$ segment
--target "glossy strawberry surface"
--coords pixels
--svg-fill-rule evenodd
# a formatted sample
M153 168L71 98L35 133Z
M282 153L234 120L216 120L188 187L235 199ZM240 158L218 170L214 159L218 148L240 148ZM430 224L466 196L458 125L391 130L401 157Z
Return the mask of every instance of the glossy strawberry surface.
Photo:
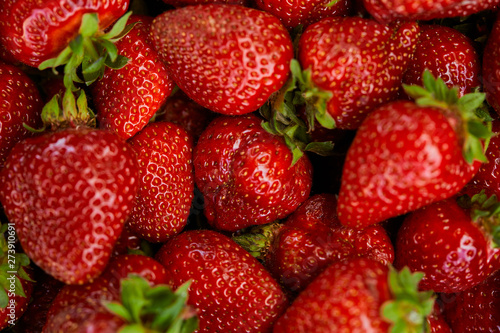
M193 100L210 110L230 115L249 113L256 110L265 103L272 93L280 89L288 77L290 61L293 57L292 42L287 31L277 18L267 13L239 5L217 4L190 6L164 12L155 18L152 28L152 34L155 45L161 57L166 63L176 84Z
M482 68L484 78L483 80L484 90L487 94L486 97L489 104L500 115L500 64L497 59L497 56L500 52L500 16L497 16L494 23L484 48Z
M16 231L24 251L33 261L48 273L66 283L79 284L87 282L99 275L106 266L113 247L134 204L138 183L137 165L132 150L114 134L101 130L86 128L63 130L24 140L14 147L0 175L0 181L3 185L0 189L0 200L10 221L16 224Z

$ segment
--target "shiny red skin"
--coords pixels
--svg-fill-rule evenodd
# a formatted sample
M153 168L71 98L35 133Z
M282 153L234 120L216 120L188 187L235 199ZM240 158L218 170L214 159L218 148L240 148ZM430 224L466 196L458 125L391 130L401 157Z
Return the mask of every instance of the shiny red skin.
M296 28L299 24L305 27L326 17L339 16L346 16L351 14L351 10L353 6L352 0L340 0L332 6L325 6L332 1L326 0L301 1L269 0L257 0L256 3L260 9L270 13L279 18L284 25L289 29Z
M106 131L83 127L76 129L72 128L44 134L35 138L29 138L17 144L13 149L0 175L0 199L10 222L15 223L17 235L24 250L34 263L56 278L68 284L82 284L90 281L100 274L106 265L114 245L133 206L138 184L138 171L133 150L115 135Z
M367 114L377 107L397 98L402 78L416 45L419 28L415 22L409 23L395 24L391 26L381 24L371 19L356 17L328 17L308 27L300 37L298 49L298 58L303 69L309 69L311 73L311 82L318 88L332 93L332 97L327 102L327 112L334 118L336 128L349 129L357 129Z
M363 0L362 2L367 11L377 20L384 23L398 20L406 20L410 21L421 20L426 21L435 19L464 16L468 16L485 10L494 9L500 4L500 0L477 0L473 1L455 0L367 0Z
M209 223L217 229L227 231L235 231L253 225L265 224L287 216L308 198L312 183L312 167L306 155L302 156L292 167L292 154L282 138L268 133L262 128L260 118L251 114L236 117L222 116L215 119L202 134L194 150L195 183L204 196L205 202L204 211Z
M166 3L175 7L181 7L193 5L199 5L215 3L221 3L236 4L240 5L245 6L249 5L250 1L248 0L164 0L162 1Z
M0 5L0 41L13 55L18 61L33 67L37 67L45 60L56 57L79 33L82 16L86 13L96 12L99 17L99 28L105 29L125 13L129 4L129 0L112 0L108 1L90 0L64 1L56 0L1 0Z
M35 282L26 280L20 278L21 285L26 296L26 297L19 295L13 295L13 297L9 296L9 302L7 308L0 308L0 331L7 327L17 327L17 324L26 311L28 307L35 284ZM33 271L29 268L25 268L26 273L33 279ZM5 289L9 295L12 292L8 289ZM9 308L11 305L14 301L14 308ZM13 321L15 325L10 325ZM13 313L14 318L10 317Z
M192 138L178 125L167 122L157 122L150 124L128 141L136 154L139 167L139 188L137 194L136 201L129 218L128 223L132 231L142 238L152 242L164 242L181 231L186 224L194 194L194 178L192 162Z
M362 228L415 210L431 203L451 197L464 187L478 171L481 162L475 161L470 166L463 157L461 140L455 127L458 122L451 113L446 116L442 110L430 107L421 107L410 101L397 101L382 106L370 114L359 129L348 151L343 169L338 202L338 213L340 221L345 225L357 228Z
M112 259L104 272L94 282L84 285L66 285L59 291L48 312L47 319L43 332L47 333L56 332L117 332L124 323L122 319L109 312L102 303L106 301L121 301L120 281L130 274L138 275L148 280L151 285L166 284L168 277L164 268L161 264L152 258L141 255L120 255Z
M363 333L370 332L377 333L388 332L390 324L381 318L380 309L383 303L392 299L388 286L388 267L377 261L365 258L353 258L336 262L327 267L294 301L286 311L283 316L279 318L272 333L329 333L340 332Z
M155 45L162 59L167 65L176 84L192 99L199 104L213 111L228 115L238 115L255 111L267 101L271 94L280 89L288 78L290 62L293 56L292 41L286 29L277 18L268 13L239 5L221 4L189 6L164 12L154 19L151 31Z
M493 248L491 243L480 226L472 221L469 210L465 210L457 204L456 196L448 199L431 204L409 214L405 219L398 233L395 245L396 251L394 266L399 269L408 266L411 271L419 271L425 274L419 285L421 290L432 290L436 292L453 293L463 291L483 281L495 270L500 268L498 261L500 251Z
M271 248L267 267L279 280L284 286L293 291L299 291L303 289L332 262L352 257L363 256L376 260L386 265L392 264L394 257L394 250L390 239L383 227L376 225L360 230L353 229L343 226L338 220L336 211L337 205L336 195L330 194L318 194L311 197L305 202L291 215L287 218L274 241Z
M498 54L500 54L500 15L498 15L489 34L483 53L483 62L482 66L483 76L483 88L486 94L486 98L488 102L500 116L500 63L498 60Z
M427 322L429 330L429 333L452 333L450 326L447 322L442 309L438 301L435 301L433 310L429 316L427 316Z
M436 77L441 78L450 88L454 86L458 88L459 94L461 96L472 91L476 88L481 86L480 78L481 70L481 65L479 56L471 40L459 31L449 27L438 25L420 25L420 34L415 52L404 75L403 83L410 85L422 85L422 75L426 68Z
M15 144L23 139L33 135L23 125L23 123L35 128L40 128L42 125L40 115L43 105L42 99L39 91L34 81L25 73L19 68L12 65L0 62L0 89L1 93L0 106L0 169L2 168L9 153Z
M496 332L500 331L500 270L497 270L483 282L465 291L455 294L451 294L441 295L438 301L442 302L444 309L444 313L454 333Z
M268 271L252 256L228 237L212 230L190 230L182 233L165 244L156 255L157 260L165 266L169 280L168 284L175 289L187 281L192 280L189 290L188 304L198 309L199 323L199 333L222 332L245 332L266 333L271 332L272 327L277 318L284 310L288 304L285 295Z
M153 18L146 16L132 15L129 19L128 24L136 23L133 29L124 37L115 43L119 54L129 59L127 65L120 69L106 68L103 78L95 82L91 86L92 97L96 108L99 127L114 132L124 139L128 139L145 127L153 116L165 102L167 98L173 90L174 84L167 71L165 64L159 60L158 54L154 48L150 39L149 31Z

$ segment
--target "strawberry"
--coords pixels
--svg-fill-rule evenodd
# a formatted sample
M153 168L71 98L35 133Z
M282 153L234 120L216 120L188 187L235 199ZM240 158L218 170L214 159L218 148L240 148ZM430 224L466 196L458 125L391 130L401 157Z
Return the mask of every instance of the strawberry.
M154 43L162 60L166 62L174 81L189 97L202 106L214 111L229 115L239 115L255 111L267 101L271 94L280 89L287 79L289 71L289 64L293 56L292 41L287 31L277 18L268 13L238 5L222 4L209 4L205 5L189 6L164 12L155 18L151 28Z
M500 52L500 14L498 14L495 20L492 28L489 34L486 44L484 48L482 60L483 60L482 66L483 78L483 88L487 95L487 101L493 108L497 114L500 114L500 64L497 60L497 56Z
M153 18L146 16L132 15L128 21L129 25L136 23L130 32L115 44L120 55L127 57L129 60L125 66L117 70L109 68L106 69L102 78L91 85L91 91L100 127L116 132L122 139L128 139L142 129L159 109L172 91L174 85L168 74L165 66L159 59L150 39L149 31Z
M407 332L423 332L427 322L426 318L432 311L434 300L431 292L417 292L417 285L422 274L410 274L408 270L403 270L399 273L377 261L366 258L353 258L332 263L298 296L287 310L278 320L274 328L274 333L292 332L297 333L306 332L310 333L347 332L357 333L372 332L389 332L392 326L394 331Z
M167 122L157 122L148 125L128 141L136 154L139 167L140 182L135 205L128 221L131 230L142 238L152 242L164 242L181 231L186 224L193 198L194 180L192 161L192 139L180 126Z
M454 333L480 332L498 332L500 328L500 271L499 269L483 282L471 288L459 293L442 295L438 300L443 304L445 317L449 323L451 328Z
M434 307L432 313L427 317L427 321L429 330L429 333L452 333L451 329L446 319L443 311L440 305L439 299L434 303Z
M285 308L287 304L286 298L278 284L258 261L228 237L211 230L189 230L178 235L161 247L155 258L165 266L169 280L168 284L176 288L188 281L192 280L189 290L188 304L198 309L199 321L199 332L256 332L263 333L270 332L275 321Z
M268 0L257 0L256 3L259 8L274 15L279 18L288 29L291 29L301 25L305 27L326 17L339 16L346 16L350 14L353 6L353 0L341 0L331 1L317 0L304 2L296 1Z
M364 7L374 18L381 22L387 22L401 19L413 21L416 20L428 20L461 16L468 16L483 11L496 8L500 3L498 0L477 0L473 2L458 0L437 0L432 1L422 0L400 0L396 1L378 0L363 0Z
M252 114L234 117L222 116L214 119L202 134L194 150L195 183L205 198L204 211L209 223L217 229L228 231L235 231L252 225L265 224L288 215L296 209L309 196L312 180L312 168L306 154L293 163L294 157L282 138L268 133L262 128L260 119Z
M347 154L343 170L338 205L338 215L341 222L348 226L360 228L412 211L429 204L453 196L471 180L485 159L481 139L491 135L485 124L474 112L483 102L485 94L471 93L459 98L457 88L449 89L441 78L434 79L428 70L423 77L425 88L413 86L405 90L417 99L417 103L409 101L396 101L379 107L368 116L358 130Z
M479 87L481 83L479 79L480 71L480 63L479 56L471 40L459 31L452 28L434 24L436 25L420 25L420 34L415 52L404 75L403 83L410 85L420 85L422 81L422 74L427 68L434 76L442 78L449 88L455 86L458 88L460 97L470 92Z
M78 98L79 110L67 103L75 97L64 97L65 109L59 111L57 98L48 103L42 112L43 123L58 120L76 127L61 128L56 131L25 139L14 146L0 174L0 200L4 207L6 215L10 222L15 224L20 242L27 255L41 268L56 278L68 284L80 284L90 281L102 272L108 261L114 245L133 206L138 186L138 170L133 150L115 134L83 125L88 118L85 94Z
M34 81L18 67L0 62L0 89L1 93L0 114L0 169L2 168L7 157L10 151L17 142L33 134L25 128L23 124L33 127L37 127L41 126L41 121L40 114L43 106L40 93Z
M390 25L383 25L371 19L356 17L328 17L306 28L298 43L298 58L301 68L294 64L292 71L297 78L302 97L322 126L328 128L357 129L367 114L380 105L397 98L402 78L415 47L419 29L416 23L397 23Z
M473 197L471 201L459 204L456 197L433 203L411 213L406 217L397 235L396 244L395 267L399 268L407 266L413 271L422 271L425 275L418 286L423 290L432 290L439 292L451 293L463 291L483 281L495 270L500 268L500 250L492 248L498 241L498 224L495 220L498 214L492 211L499 204L492 204L493 197L488 201L486 195L481 194Z
M163 2L169 5L176 7L181 7L193 5L200 5L212 3L221 3L236 4L240 5L245 6L249 5L250 1L248 0L224 0L220 1L212 0L163 0Z
M245 234L232 237L246 249L257 250L262 252L264 264L268 269L288 290L297 291L302 290L331 263L345 258L357 256L365 256L381 262L386 265L391 264L394 258L394 252L392 244L385 230L380 226L371 226L361 230L357 230L342 226L338 220L336 211L337 200L334 194L315 194L307 200L285 220L284 224L274 226L275 230L267 237L261 233L257 234Z

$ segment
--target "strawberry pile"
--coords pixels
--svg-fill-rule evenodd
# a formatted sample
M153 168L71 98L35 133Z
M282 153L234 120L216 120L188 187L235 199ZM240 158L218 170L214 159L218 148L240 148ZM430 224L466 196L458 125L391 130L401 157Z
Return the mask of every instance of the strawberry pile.
M10 332L253 332L257 333L310 332L500 332L500 75L500 0L396 0L312 0L299 2L275 0L107 0L0 0L0 329Z

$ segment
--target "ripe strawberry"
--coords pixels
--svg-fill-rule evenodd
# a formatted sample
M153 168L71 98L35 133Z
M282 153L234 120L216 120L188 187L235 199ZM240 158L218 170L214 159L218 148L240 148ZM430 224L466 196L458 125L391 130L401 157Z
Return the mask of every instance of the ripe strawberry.
M266 0L257 0L256 3L259 8L274 15L279 18L284 25L289 29L295 28L299 25L306 27L311 24L316 22L326 17L339 16L346 16L350 14L353 6L352 0L340 0L336 1L324 0L317 0L304 2L298 1Z
M237 117L223 116L215 118L202 134L194 150L195 183L204 196L205 202L204 211L209 223L217 229L228 231L235 231L252 225L265 224L288 215L296 209L309 196L312 180L312 168L307 156L303 156L293 165L293 155L282 138L268 133L262 128L260 119L252 114Z
M199 319L199 332L255 332L263 333L270 332L275 321L285 308L287 304L286 298L278 284L258 261L228 237L211 230L193 230L183 232L162 246L157 255L157 259L165 266L169 280L169 284L175 289L191 279L188 303L198 309Z
M276 17L261 11L237 5L221 4L209 4L179 8L165 12L155 18L151 29L154 43L161 57L166 63L176 84L194 101L210 110L229 115L238 115L254 111L264 104L272 93L280 89L288 77L290 61L293 57L292 42L287 31Z
M242 234L233 238L246 249L253 251L262 252L262 259L266 267L288 290L299 291L303 289L332 262L350 257L363 256L379 261L386 265L391 264L394 258L394 250L391 242L385 230L380 226L371 226L361 230L357 230L342 226L338 220L336 211L337 200L334 194L317 194L307 200L281 224L270 227L278 229L266 235L266 230L257 234ZM271 226L263 226L264 229Z
M451 329L445 317L442 309L440 305L438 300L435 301L432 313L427 317L428 329L429 327L428 333L452 333Z
M466 16L490 9L495 9L500 3L498 0L477 0L473 2L460 0L437 0L432 1L422 0L400 0L396 1L378 0L363 0L364 8L380 22L387 22L399 19L414 21L415 20L429 20L443 18L462 16Z
M23 123L34 128L41 126L41 121L40 114L43 106L40 94L36 85L29 76L17 67L4 63L0 62L0 89L1 93L0 112L0 169L3 167L5 160L13 146L19 141L33 134L23 126Z
M168 74L165 66L159 59L150 39L149 31L153 18L145 16L133 15L128 20L129 24L136 23L130 32L115 44L120 55L127 57L129 60L123 68L117 70L110 68L106 69L102 78L91 85L91 90L100 128L108 129L117 133L122 138L127 140L143 128L160 108L172 91L174 85Z
M395 267L399 268L407 266L413 271L421 271L425 274L419 286L423 290L433 290L437 292L453 293L463 291L483 281L495 270L500 268L500 250L492 248L498 240L494 230L496 223L493 219L498 219L497 214L489 212L492 199L486 201L486 195L477 195L464 208L459 205L456 197L433 203L411 213L406 217L397 235L396 244Z
M361 228L412 211L436 201L442 200L455 194L470 181L479 168L481 161L485 160L481 139L491 135L481 120L473 112L484 101L484 94L474 93L458 98L457 88L448 89L442 79L435 80L427 70L424 74L424 88L415 86L407 90L418 102L398 101L381 106L367 117L359 129L348 151L342 174L342 182L339 194L338 213L340 221L347 226Z
M65 1L53 0L42 1L30 0L1 0L0 5L0 41L14 56L18 60L30 66L37 67L44 61L58 56L78 34L83 15L87 13L97 13L99 20L99 28L103 30L114 22L126 12L130 0L92 1L88 2L82 1L77 2L64 0Z
M139 189L137 194L136 203L130 215L128 223L132 231L141 237L152 242L164 242L181 231L185 227L193 198L194 184L194 179L192 163L192 139L180 126L167 122L157 122L149 125L129 140L129 142L136 154L139 167Z
M500 329L500 270L498 270L481 283L465 291L455 294L442 295L438 301L443 302L445 316L453 332L454 333L487 332L498 332Z
M413 84L420 85L422 81L422 74L427 68L434 76L442 78L448 87L458 87L460 97L472 91L482 85L479 79L480 71L480 63L479 56L471 40L459 31L449 27L438 25L420 25L420 34L415 52L404 75L403 83L409 85Z
M200 5L212 3L219 3L238 4L244 6L245 6L249 5L250 1L248 0L224 0L220 1L212 0L163 0L163 2L172 6L177 7L181 7L193 5Z
M432 311L433 303L432 293L426 292L417 293L417 286L420 274L411 275L407 270L398 273L377 261L366 258L352 258L333 263L324 271L296 298L292 304L278 320L274 328L274 333L292 332L297 333L312 333L347 332L356 333L375 332L389 332L392 324L402 332L423 332L426 324L426 316Z
M70 284L80 284L90 281L100 274L106 265L114 245L133 206L138 184L138 172L134 154L131 148L117 136L109 132L75 124L75 128L61 129L19 142L12 150L0 174L0 198L9 221L16 224L16 229L21 245L28 256L39 266L57 279ZM57 107L53 113L49 112L53 104L49 103L41 114L45 120L51 116L57 116ZM83 117L86 106L79 97L79 116ZM69 107L62 112L70 115L76 111ZM62 121L77 122L75 118Z
M497 60L497 56L500 52L500 14L498 14L488 37L483 53L483 62L482 66L483 78L483 88L487 95L487 101L493 108L497 114L500 114L500 65Z
M298 78L301 91L305 101L315 109L317 119L323 127L332 128L357 129L367 114L380 105L397 98L398 92L404 72L415 48L419 29L417 23L407 23L384 25L373 20L356 17L329 17L309 26L300 37L298 48L298 59L304 71L292 67L292 71Z

